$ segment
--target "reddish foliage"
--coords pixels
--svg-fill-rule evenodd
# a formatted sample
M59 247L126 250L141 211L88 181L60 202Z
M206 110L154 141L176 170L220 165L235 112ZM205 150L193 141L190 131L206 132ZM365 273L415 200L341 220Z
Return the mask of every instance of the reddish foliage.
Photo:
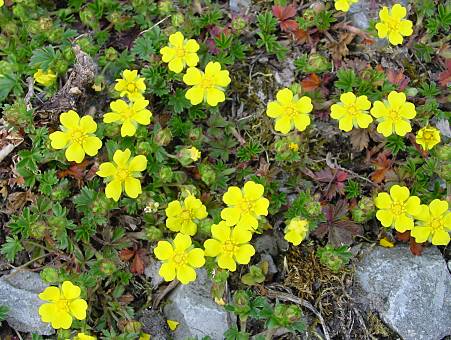
M403 71L398 71L391 69L389 69L386 74L387 76L388 81L393 84L398 86L397 91L403 91L407 86L410 80L410 78L404 75Z
M445 71L441 72L439 75L439 84L444 87L449 86L447 85L451 83L451 59L447 59L446 62L446 67Z
M391 168L393 164L393 160L387 157L391 154L390 151L385 151L380 153L376 159L376 160L372 161L376 168L374 172L372 173L371 174L371 178L375 183L379 183L383 182L387 173Z
M72 177L77 180L82 180L84 176L85 171L89 163L88 159L83 161L83 162L78 164L76 163L72 163L72 164L68 169L59 171L57 175L58 175L59 178L63 178L67 176Z
M424 248L424 244L420 243L422 244L416 243L416 242L414 238L411 238L410 241L409 246L412 254L416 256L421 256L422 252Z
M278 19L280 27L283 32L294 32L298 29L298 25L296 21L292 19L296 14L297 8L296 10L296 5L293 4L286 6L273 6L272 9L274 16Z
M312 73L301 81L302 87L305 91L310 92L315 90L320 87L321 83L321 78L317 75L314 73Z
M344 194L345 181L349 178L347 173L341 170L329 168L328 167L315 173L307 169L305 172L308 176L321 183L325 183L327 184L325 188L323 188L324 193L327 199L329 200L336 196L338 193L342 195Z
M128 249L124 249L119 252L119 256L122 261L129 262L133 259L131 266L131 272L136 274L141 275L144 273L145 264L144 260L145 254L145 249L140 249L134 250Z

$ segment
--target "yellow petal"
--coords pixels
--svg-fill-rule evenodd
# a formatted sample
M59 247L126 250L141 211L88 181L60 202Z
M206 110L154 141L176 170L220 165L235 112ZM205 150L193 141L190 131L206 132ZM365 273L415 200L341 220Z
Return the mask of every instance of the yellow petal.
M211 230L212 235L214 239L224 242L229 240L231 236L231 228L222 221L218 224L216 224L212 225Z
M162 61L166 63L170 62L172 59L176 57L176 54L177 52L175 48L171 48L171 47L166 46L160 49L160 53L162 56Z
M387 24L383 23L379 22L381 23L377 23L375 26L378 32L378 37L382 39L387 37L389 30L389 28Z
M130 119L128 119L124 121L121 128L121 136L123 137L130 136L134 136L136 132L136 127Z
M218 258L218 265L220 268L227 269L233 272L236 270L236 263L232 257L233 256L231 256L227 254L221 254Z
M341 102L345 104L346 105L354 105L356 101L356 96L351 92L346 92L348 93L343 93L340 97Z
M375 118L380 118L388 115L388 111L386 107L383 102L379 101L377 101L373 103L373 107L370 112Z
M268 214L269 200L263 197L262 197L255 203L254 210L255 214L260 215L267 216Z
M330 115L331 117L331 118L339 120L340 119L345 115L347 114L347 111L341 102L337 104L333 104L330 109L331 111Z
M176 268L174 263L173 262L169 262L167 263L163 263L160 268L159 273L160 276L164 278L165 281L171 281L175 279L176 275Z
M123 168L125 168L126 165L131 156L131 152L128 148L123 151L121 150L116 150L113 156L113 161L119 166Z
M167 320L167 323L171 331L175 331L177 327L179 324L180 323L174 320Z
M378 210L376 214L376 217L381 223L384 227L389 227L392 225L394 217L391 211L389 210Z
M224 208L221 212L221 218L225 220L225 221L229 226L234 225L238 222L241 216L241 212L240 209L234 207L232 208Z
M181 73L185 65L182 58L176 57L177 58L173 58L168 64L168 69L178 74L179 73Z
M283 89L278 91L276 97L278 102L285 105L291 103L293 99L293 95L292 91L287 88L285 88Z
M349 11L350 7L348 1L346 0L336 0L335 3L335 9L337 10L346 12Z
M401 34L399 32L395 31L390 31L388 35L390 43L394 45L399 45L403 43L403 38Z
M415 241L418 243L422 243L426 242L429 238L431 234L432 230L432 228L428 227L414 227L411 232L411 236L415 238Z
M215 78L215 85L222 87L226 87L231 81L229 74L229 71L225 70L222 70L218 72Z
M388 100L392 108L401 108L402 106L406 101L406 95L402 92L391 91L388 96Z
M397 19L401 19L406 16L407 13L406 8L399 4L395 4L391 9L391 16Z
M128 112L129 108L129 105L123 100L119 99L110 103L110 107L113 112L121 113L126 112Z
M142 110L140 111L139 111L132 116L132 119L142 125L146 125L150 124L151 119L152 115L151 111L147 110Z
M118 121L122 121L123 119L121 115L117 113L113 112L109 112L109 113L104 114L103 118L103 122L107 123L112 123Z
M339 128L344 131L347 132L351 131L353 127L353 121L352 116L348 115L346 115L339 120Z
M102 141L98 138L94 136L89 136L91 137L86 137L83 142L83 148L86 154L90 156L95 156L98 152L98 151L102 146Z
M194 269L191 267L187 265L183 265L177 268L177 279L183 284L187 284L190 282L195 281L196 277L196 273Z
M402 233L408 230L411 230L414 226L413 219L409 217L404 214L397 216L395 216L395 221L394 226L396 230Z
M292 124L291 119L287 114L276 119L275 127L274 127L276 131L278 131L284 134L287 134L292 128Z
M200 70L198 68L194 67L189 67L186 72L187 73L183 76L183 80L186 85L195 85L199 84L202 80L202 74Z
M145 170L147 166L147 160L146 156L142 155L138 155L138 156L132 158L129 164L129 168L128 166L129 171L134 172L141 172Z
M242 214L240 219L238 222L236 227L243 228L249 230L253 230L257 229L258 225L258 221L256 217L252 214L248 213L246 214Z
M81 129L84 133L94 133L97 129L97 125L96 123L91 116L87 115L82 117L79 122L79 125Z
M171 34L169 38L169 40L170 44L176 47L180 47L183 46L184 41L184 37L182 33L180 32L176 32L172 34Z
M408 36L412 35L413 31L412 27L413 25L412 21L408 20L402 20L400 23L399 28L399 32L404 36Z
M51 303L45 303L40 306L38 310L38 314L41 316L41 320L44 322L51 322L59 312L59 310L56 305L57 304Z
M393 134L393 125L391 121L390 120L386 120L378 124L377 129L377 131L383 135L385 137L387 137Z
M140 180L132 177L127 177L124 184L126 194L130 197L133 198L139 197L137 196L142 193L141 184Z
M381 193L379 193L377 197L375 199L375 206L380 209L390 209L392 204L392 200L389 194L385 192Z
M221 64L218 62L214 62L210 61L206 66L205 69L205 75L209 77L215 77L221 70Z
M211 257L215 257L219 255L221 253L222 249L222 244L216 240L214 239L209 239L204 242L205 254L205 256Z
M169 203L167 208L165 210L166 216L170 217L171 216L175 217L176 216L180 215L182 213L182 209L181 205L179 201L173 201Z
M195 53L190 53L186 54L184 59L185 59L186 64L190 67L193 67L197 65L199 61L199 58L197 54Z
M62 125L66 128L71 129L78 127L80 119L79 115L74 111L72 110L68 110L70 111L64 112L60 115L60 121Z
M441 229L434 231L433 236L431 242L434 245L440 245L447 246L450 241L450 236L448 232L442 229Z
M81 299L76 299L70 303L70 311L73 316L77 319L80 320L84 320L86 317L87 304L85 300Z
M122 191L122 185L121 181L117 180L114 180L107 184L107 185L105 189L105 193L107 198L111 198L115 201L117 202L119 199L121 195Z
M269 102L267 108L266 112L267 116L271 117L272 118L277 118L283 114L284 112L283 108L278 102L274 101L273 102Z
M361 95L363 96L359 96L356 100L356 105L359 110L365 110L363 111L369 110L371 106L371 102L368 99L366 95Z
M73 319L69 313L60 310L57 316L52 320L51 324L53 328L58 329L62 328L63 329L68 329L71 327Z
M263 196L264 192L264 187L262 184L258 184L252 181L247 181L249 182L246 182L243 188L243 193L245 198L249 200L256 200Z
M51 146L55 149L62 149L66 147L69 140L69 136L65 133L60 131L55 131L49 135L49 139L51 140Z
M178 233L174 239L174 244L176 252L177 251L183 251L189 248L191 245L192 244L190 236L179 233Z
M409 197L410 193L409 189L406 187L397 185L393 185L390 189L390 195L392 199L396 202L402 202L406 201Z
M432 216L437 217L438 217L445 213L448 209L448 202L444 200L434 199L429 205L429 209Z
M311 119L310 121L310 116L307 114L298 114L293 117L293 120L295 128L300 131L304 131L309 124L310 126Z
M225 100L225 96L224 92L216 88L208 88L206 91L206 99L207 103L211 106L217 106L218 103L226 101Z
M410 123L404 120L398 120L394 125L396 134L400 136L405 136L408 132L412 131L412 129Z
M81 163L85 157L85 153L82 146L78 143L74 142L75 143L70 144L68 148L66 149L65 154L67 160L69 161L73 161L77 163Z
M157 259L165 261L166 260L171 259L174 254L173 248L171 244L167 241L159 241L157 245L158 246L154 248L154 253L157 258Z
M60 289L57 287L52 286L44 289L45 290L38 295L41 300L50 301L58 301L60 298Z
M103 177L109 177L115 175L117 171L116 167L110 162L106 162L101 164L100 163L99 169L96 173L98 176Z
M241 245L235 253L234 255L237 263L242 264L247 264L250 262L250 258L255 254L255 250L253 246L249 244L243 244L245 245Z
M356 118L358 126L361 128L368 128L368 127L371 123L373 120L371 116L367 114L359 114Z
M416 215L418 212L420 208L421 202L420 204L420 199L416 196L411 196L407 199L406 204L406 210L408 214L412 215Z
M414 103L406 102L401 107L399 111L400 115L404 118L409 119L413 119L416 115L416 111Z
M198 51L200 47L196 40L192 39L189 39L185 44L184 48L186 52L190 53L188 54L193 54L197 52ZM194 65L189 65L192 66L196 66Z
M135 80L138 76L138 71L136 70L124 70L123 74L123 78L128 82L134 82Z
M379 244L383 247L388 248L392 248L394 247L394 243L389 240L389 239L385 237L383 238L379 241Z
M252 236L252 233L247 229L236 227L232 229L231 239L234 244L242 244L247 243L251 240Z
M389 12L388 7L384 6L383 7L379 12L379 18L383 21L385 21L389 20L390 16Z
M187 257L187 261L189 265L195 268L199 268L203 266L205 263L204 252L202 249L196 248L189 252Z
M62 294L64 297L65 298L69 300L75 299L79 297L81 293L81 291L80 287L77 286L72 283L73 282L68 281L64 281L61 288Z
M204 99L205 92L204 89L198 86L195 86L191 88L186 91L185 96L190 101L192 105L197 105L201 103Z

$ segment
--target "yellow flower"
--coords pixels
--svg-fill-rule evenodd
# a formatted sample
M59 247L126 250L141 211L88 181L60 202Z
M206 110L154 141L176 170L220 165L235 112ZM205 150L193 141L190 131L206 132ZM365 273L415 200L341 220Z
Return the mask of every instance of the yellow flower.
M92 336L90 336L81 332L77 334L73 339L74 340L96 340L96 337Z
M413 228L414 224L413 216L417 213L420 207L420 199L415 196L410 196L410 190L406 187L402 187L398 185L395 185L390 188L390 196L387 192L379 193L375 200L375 206L379 209L376 214L377 219L379 220L384 227L393 227L400 232L404 232Z
M290 150L295 151L293 152L297 152L299 149L299 145L295 143L290 143L288 146Z
M84 320L86 317L87 304L85 300L80 298L81 288L65 280L60 288L52 286L46 288L43 292L39 294L39 299L46 301L50 301L50 303L45 303L39 307L39 314L43 322L50 322L52 327L55 329L70 329L74 317L79 320Z
M182 77L186 85L193 86L186 92L185 97L194 105L200 104L201 102L206 101L211 106L216 106L221 102L225 101L224 87L226 87L231 81L228 70L221 70L221 66L219 62L209 62L205 68L205 73L194 67L188 67L186 74Z
M450 241L450 237L449 233L451 230L451 213L448 209L448 202L444 200L435 199L428 205L422 205L417 215L415 215L416 219L418 220L416 225L411 232L411 236L414 237L417 243L422 243L428 240L435 245L442 245L446 246Z
M357 97L351 92L347 92L340 96L340 103L331 105L331 118L339 120L339 128L344 131L347 132L351 131L353 127L367 128L372 121L373 121L372 117L367 113L371 106L371 103L365 95Z
M248 230L255 230L258 226L258 217L262 215L267 216L269 204L269 200L263 197L264 191L263 185L254 183L252 180L245 183L243 190L235 186L229 187L227 191L223 196L223 202L227 204L228 208L223 209L221 212L221 216L229 227L235 225Z
M134 177L140 176L139 173L145 170L147 166L147 160L144 155L140 155L131 158L131 152L128 148L124 151L118 150L113 154L113 162L107 162L100 164L97 175L101 177L106 177L109 182L106 187L105 191L106 197L111 198L115 201L118 201L124 189L127 195L132 198L136 198L142 192L140 180Z
M293 96L293 92L289 88L285 88L278 91L276 96L277 100L268 103L266 114L270 117L275 119L275 130L280 132L286 134L293 129L293 127L300 131L304 131L311 121L308 113L312 111L313 107L310 98L305 96L298 99L298 96Z
M439 143L440 143L441 139L439 130L433 127L427 126L422 128L417 132L416 139L416 143L420 145L425 150L429 150Z
M152 112L146 109L146 108L150 101L144 99L144 97L136 97L134 101L132 101L128 104L123 100L117 100L110 103L111 112L105 114L102 120L106 123L120 122L121 126L121 136L123 137L135 135L138 124L144 125L148 125L152 116Z
M197 230L197 225L194 221L199 220L206 218L208 214L205 207L200 200L195 198L196 197L192 195L188 195L185 199L182 206L178 200L170 202L165 210L166 216L167 216L166 225L170 230L176 232L180 232L184 234L192 236L196 234Z
M392 248L394 247L394 243L391 241L386 237L385 237L381 239L380 240L379 242L380 246L387 248Z
M221 221L219 224L215 224L211 226L212 239L209 239L204 242L205 255L211 257L217 257L218 265L220 268L227 269L233 272L236 270L236 263L243 264L247 264L250 262L250 258L255 254L255 250L253 246L249 244L253 234L248 230L240 227L229 227L225 221Z
M285 229L285 234L284 239L296 246L300 244L305 238L307 235L309 229L308 226L308 221L295 217L297 218L293 218Z
M190 157L193 161L197 161L201 156L201 153L196 147L192 146L192 147L188 149L189 153L190 153Z
M51 146L55 149L66 149L65 154L67 160L78 163L82 162L86 154L94 157L102 146L102 141L94 134L97 129L97 125L91 116L87 115L80 118L78 114L75 111L71 110L70 111L62 113L59 118L62 125L61 128L62 131L57 131L50 134Z
M410 36L413 32L412 26L413 26L412 21L403 19L407 13L406 8L399 4L395 4L390 11L385 5L379 13L380 22L376 24L376 28L378 32L378 38L384 38L388 37L389 42L394 45L402 44L403 40L403 36Z
M345 12L349 11L351 5L358 2L360 0L335 0L335 9L341 11Z
M139 77L137 70L130 70L126 69L128 70L124 70L122 79L116 79L116 83L115 88L116 91L120 92L120 96L127 96L130 100L135 99L141 97L145 90L146 90L146 86L143 78Z
M177 327L179 324L180 323L174 320L167 320L167 323L171 331L175 331Z
M149 340L151 339L150 334L145 333L141 333L140 338L139 336L139 340Z
M414 118L416 116L416 112L414 104L406 101L406 94L393 91L388 96L388 103L385 99L384 102L378 101L374 102L373 107L370 112L376 118L379 123L377 127L377 131L387 137L395 133L400 136L404 136L412 130L409 120Z
M196 52L199 50L199 46L197 42L193 39L186 40L181 32L177 32L169 36L169 45L160 49L160 54L162 54L162 61L168 64L168 68L172 71L176 73L180 73L186 65L193 67L197 65L199 61L199 58Z
M34 73L33 78L34 76L35 81L42 85L47 87L51 85L56 81L57 77L57 76L52 70L44 71L42 69L38 69L38 71Z
M0 6L1 8L4 4L4 0L0 0Z
M196 273L194 268L200 268L205 264L204 251L199 248L192 249L192 244L190 236L179 233L177 234L172 243L165 241L159 241L157 246L154 250L154 253L157 258L163 262L158 273L164 278L165 281L171 281L177 278L182 284L186 284L196 279Z

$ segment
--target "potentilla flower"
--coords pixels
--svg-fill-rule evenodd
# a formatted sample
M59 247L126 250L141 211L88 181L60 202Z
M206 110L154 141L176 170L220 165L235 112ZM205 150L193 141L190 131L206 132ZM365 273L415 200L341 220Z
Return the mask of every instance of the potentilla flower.
M435 128L430 126L427 126L422 128L417 132L416 139L416 143L420 145L425 150L430 150L436 145L440 143L441 139L439 130Z
M410 36L413 32L412 28L413 24L411 20L402 19L406 16L407 12L406 8L398 4L396 4L389 10L385 5L379 13L380 22L376 24L376 28L378 32L378 38L384 38L388 37L389 42L394 45L403 44L403 36Z
M116 83L115 88L116 91L120 92L120 96L127 96L130 100L142 97L142 95L146 89L146 84L145 86L144 78L139 77L137 70L127 70L129 69L123 71L123 79L116 79Z
M331 105L331 117L334 119L339 120L339 128L344 131L347 132L351 131L353 127L367 128L373 120L371 116L367 113L371 106L371 103L365 95L357 97L351 92L347 92L340 96L340 103Z
M135 97L135 100L133 100L128 104L123 100L117 100L110 103L111 112L105 114L102 120L106 123L112 123L117 122L122 125L121 128L121 136L123 137L135 135L138 124L145 125L149 125L152 116L152 112L146 108L150 101L144 99L144 97Z
M335 0L335 9L341 11L345 12L349 11L351 5L358 2L360 0Z
M450 242L451 222L451 213L449 210L448 202L444 200L435 199L428 205L421 205L419 212L415 217L417 220L415 227L411 230L411 236L414 237L417 243L422 243L428 241L435 245L442 245L446 246Z
M252 237L252 233L246 229L238 227L229 227L225 221L221 221L219 224L215 224L211 226L212 239L209 239L204 242L205 256L216 257L219 268L227 269L233 272L236 270L236 263L243 264L249 264L251 257L255 254L255 250L253 246L248 243Z
M309 97L304 96L299 99L297 95L294 96L292 90L285 88L278 91L276 96L277 100L268 103L266 114L270 117L275 119L275 130L280 132L286 134L294 128L300 131L304 131L311 121L308 114L313 110L313 106Z
M263 185L254 183L252 180L245 183L243 190L235 186L229 187L227 191L223 196L223 202L229 206L221 211L221 216L225 221L227 225L231 226L235 225L242 228L253 231L258 228L258 216L267 216L269 204L269 200L263 197L264 191Z
M131 158L131 152L128 148L123 151L117 150L113 156L113 162L107 162L100 164L97 174L98 176L107 178L107 182L109 182L106 187L105 192L107 198L111 198L115 201L118 201L123 191L131 198L136 198L142 192L140 180L135 177L140 176L140 172L144 171L147 166L147 160L144 155L140 155Z
M84 320L86 317L87 304L85 300L80 298L81 288L68 281L64 281L61 288L52 286L46 288L43 292L39 294L39 299L50 302L40 306L39 313L43 322L49 322L54 329L68 329L72 326L73 318L80 320Z
M416 116L416 112L414 104L406 101L406 95L401 92L392 91L388 96L388 100L374 102L373 107L370 112L378 121L377 131L387 137L395 133L400 136L404 136L412 130L410 123L410 119L412 119Z
M91 336L86 334L82 332L78 333L73 339L74 340L96 340L96 338L95 336ZM67 340L69 340L68 338Z
M171 281L177 278L182 284L186 284L196 279L196 273L194 268L200 268L205 264L204 251L198 247L193 249L190 236L179 233L177 234L172 243L165 241L159 241L157 246L154 250L154 253L157 258L163 262L158 273L164 278L165 281Z
M162 61L168 64L168 68L172 71L176 73L180 73L184 69L186 65L193 67L197 65L199 61L199 58L196 52L199 50L199 44L193 39L186 40L181 32L177 32L169 36L169 45L160 49L160 53L162 56Z
M94 157L102 146L102 141L94 134L97 129L97 125L91 116L87 115L80 118L78 114L75 111L71 110L70 111L62 113L59 118L61 123L61 131L57 131L50 134L51 146L55 149L66 149L65 154L67 160L78 163L82 162L86 154Z
M176 200L169 203L165 211L167 217L166 226L172 231L181 233L192 236L196 234L197 230L197 222L207 217L208 214L206 208L202 203L200 199L195 198L193 195L189 195L184 200L183 204Z
M376 214L377 219L379 220L384 227L393 227L401 233L412 229L414 225L414 220L413 216L417 214L420 208L420 199L416 196L410 196L410 192L408 188L397 185L393 185L390 189L390 196L387 192L379 193L375 200L375 206L379 209Z
M193 86L186 92L185 97L194 105L200 104L201 102L206 101L209 106L216 106L221 102L225 101L224 89L231 81L228 70L221 70L221 65L217 62L209 62L205 68L205 73L194 67L188 67L186 74L182 77L186 85Z
M4 4L4 0L0 0L0 6L1 8Z
M284 239L296 246L300 244L305 238L306 237L309 230L308 225L308 221L305 220L298 217L292 219L285 229L285 234Z
M57 79L57 75L51 70L50 69L46 71L42 70L43 69L39 69L35 72L33 76L36 82L42 85L47 87L52 85L56 80Z
M187 150L190 152L190 157L193 161L197 161L201 156L201 153L196 147L193 146Z

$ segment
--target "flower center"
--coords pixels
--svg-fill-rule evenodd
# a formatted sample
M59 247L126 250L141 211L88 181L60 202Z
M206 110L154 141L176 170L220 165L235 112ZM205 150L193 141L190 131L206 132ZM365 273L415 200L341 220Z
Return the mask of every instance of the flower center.
M117 172L117 179L121 181L125 181L130 175L128 170L126 169L119 169Z
M349 105L348 104L347 109L348 113L353 116L357 115L359 112L358 108L353 104Z
M431 222L431 228L435 230L442 229L442 221L439 219L433 219Z
M397 202L392 205L392 211L394 215L400 215L406 212L405 207L403 203Z
M214 87L215 82L213 77L210 77L204 76L200 84L200 88L201 87L205 89L206 89Z
M251 210L253 205L252 202L245 199L241 199L243 200L239 203L239 208L242 212L246 213L250 211Z
M135 84L131 83L130 82L127 86L127 91L131 92L135 92L136 88Z
M180 58L184 57L185 55L185 51L183 47L178 47L180 48L176 48L176 56Z
M69 301L65 299L61 299L55 302L55 303L58 309L60 310L69 311Z
M184 210L181 214L181 219L183 220L187 220L191 221L192 219L191 212L188 210Z
M76 129L72 131L71 137L73 141L80 144L84 141L85 137L85 133L79 129Z
M433 140L434 138L433 133L429 131L425 131L423 134L423 138L426 140Z
M228 240L223 243L223 252L227 254L233 255L235 253L236 247L236 246L232 241Z
M290 117L291 117L295 116L298 112L294 106L292 105L287 105L285 109L286 114Z
M398 121L400 119L400 115L398 110L394 109L389 109L388 113L388 117L389 116L391 120L396 121Z
M399 20L393 18L389 18L387 22L387 26L389 27L389 30L393 31L397 31L399 30L400 22Z
M187 259L187 255L183 252L184 253L175 253L173 260L177 265L181 265L185 264Z

